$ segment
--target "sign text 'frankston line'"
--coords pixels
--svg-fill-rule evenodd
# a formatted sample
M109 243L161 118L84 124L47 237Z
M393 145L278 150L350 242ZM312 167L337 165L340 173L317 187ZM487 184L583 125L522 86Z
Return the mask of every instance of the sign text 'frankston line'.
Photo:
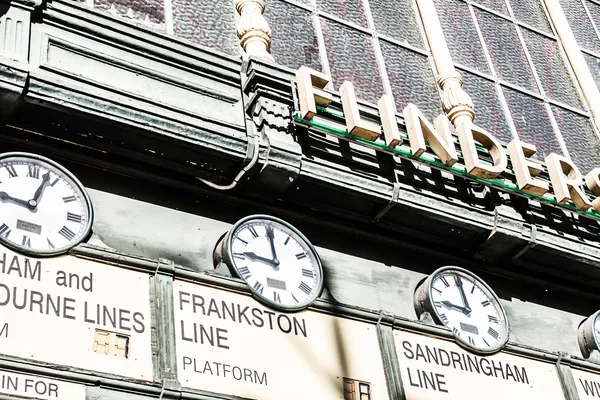
M475 177L487 179L495 178L507 169L508 163L505 151L500 142L489 133L468 121L458 121L456 128L462 154L462 161L467 173ZM455 147L449 120L443 115L438 116L432 125L414 104L409 104L403 109L411 152L414 157L420 157L427 149L427 144L445 166L451 167L460 160ZM345 81L339 89L346 126L349 134L371 141L378 139L383 129L383 138L387 147L393 149L402 143L397 122L392 98L388 95L383 95L377 103L382 127L361 117L352 82ZM591 208L600 214L600 197L590 200L582 188L583 178L579 170L568 158L552 152L545 159L556 202L561 205L571 201L577 209L584 212ZM535 177L543 171L541 165L530 159L536 152L535 146L515 139L508 146L508 151L520 191L540 198L550 190L548 182ZM331 94L323 90L331 80L329 76L303 66L296 72L301 118L309 123L317 113L317 106L326 107L332 102L333 98ZM594 169L585 176L585 183L594 195L600 196L600 167ZM476 144L482 145L488 152L492 160L492 165L481 160L477 151Z

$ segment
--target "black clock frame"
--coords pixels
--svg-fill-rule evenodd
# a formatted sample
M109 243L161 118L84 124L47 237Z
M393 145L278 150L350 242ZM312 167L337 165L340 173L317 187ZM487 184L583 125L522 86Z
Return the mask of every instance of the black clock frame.
M307 308L319 298L323 290L324 280L322 264L319 256L314 247L306 237L297 229L292 225L281 219L272 216L259 214L247 216L236 222L232 227L225 235L220 244L216 246L216 251L220 251L220 257L227 265L234 276L243 280L238 270L231 251L233 238L236 231L243 225L252 220L265 220L274 222L282 225L287 228L301 240L313 254L320 278L315 291L308 301L294 306L288 306L279 304L256 291L249 285L247 285L255 299L265 305L276 310L286 312L297 312Z
M61 255L66 253L82 242L88 239L91 234L94 218L94 211L92 202L85 188L73 173L60 164L46 157L31 153L21 152L9 152L0 154L0 161L10 158L26 158L39 161L46 163L55 168L71 179L81 192L86 206L88 208L89 216L88 220L84 229L84 234L76 241L66 246L50 250L38 250L27 248L6 240L0 236L0 243L5 246L21 254L37 257L51 257Z
M414 305L416 314L420 318L424 312L428 312L432 317L436 324L446 327L441 320L432 299L432 283L437 275L451 271L456 271L470 276L480 283L497 303L504 317L504 325L506 336L502 341L492 348L483 348L471 345L458 336L453 334L456 343L467 350L478 354L487 355L496 353L507 345L510 335L510 326L506 312L497 295L486 282L473 273L463 268L456 266L445 266L436 270L425 279L416 287L414 295Z

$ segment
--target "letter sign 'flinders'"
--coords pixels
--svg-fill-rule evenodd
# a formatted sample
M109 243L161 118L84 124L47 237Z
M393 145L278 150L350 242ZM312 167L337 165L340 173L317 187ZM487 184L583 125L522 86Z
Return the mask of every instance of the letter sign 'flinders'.
M545 166L531 158L536 152L535 146L516 139L509 143L506 150L499 141L489 133L468 121L460 121L455 128L462 155L460 159L455 146L455 141L449 120L443 115L438 116L432 125L414 104L408 104L403 111L409 145L405 146L398 127L392 97L383 94L378 103L380 125L361 116L353 85L346 80L339 89L343 114L327 108L333 101L332 94L323 90L331 79L326 75L303 66L296 73L299 109L294 118L296 122L351 140L375 149L417 160L459 175L464 175L491 186L543 202L557 205L596 219L600 219L600 197L590 200L589 195L600 196L600 168L593 169L585 178L585 184L591 193L586 193L583 187L584 178L579 170L567 157L554 153L549 154L545 160L549 181L541 178ZM338 129L331 122L332 117L344 117L346 130ZM513 169L508 169L507 149ZM427 154L427 145L436 157Z

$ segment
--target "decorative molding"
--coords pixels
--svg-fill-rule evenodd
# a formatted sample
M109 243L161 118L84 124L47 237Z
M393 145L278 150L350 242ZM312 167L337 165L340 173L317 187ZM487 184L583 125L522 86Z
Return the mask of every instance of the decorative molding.
M240 16L237 29L237 35L240 40L240 44L248 56L252 56L274 62L274 57L270 54L271 38L271 30L266 20L263 15L265 5L263 0L235 0L235 7Z
M592 114L596 126L600 131L600 92L585 60L569 23L558 0L544 0L548 13L557 33L557 34L581 89L587 104Z
M29 10L11 5L7 6L0 19L0 56L24 63L28 63L29 48L30 24L31 13Z
M455 68L443 32L441 25L432 0L417 0L417 3L427 38L438 74L438 84L443 91L443 108L451 122L456 126L466 119L471 123L474 118L474 105L472 100L462 87L462 78Z

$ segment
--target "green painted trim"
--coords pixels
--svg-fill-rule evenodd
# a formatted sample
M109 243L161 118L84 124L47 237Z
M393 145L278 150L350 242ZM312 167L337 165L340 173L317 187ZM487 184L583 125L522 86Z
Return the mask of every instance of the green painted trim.
M346 140L357 143L376 150L381 151L404 158L428 164L438 169L447 171L455 175L461 176L507 192L515 194L538 201L542 203L553 205L593 219L600 220L600 215L591 208L586 211L582 211L576 208L573 203L559 204L553 195L548 193L542 196L535 195L521 191L516 184L505 179L497 178L487 179L474 176L467 173L464 165L455 165L449 167L442 163L437 157L430 153L424 153L419 157L414 156L408 146L403 144L394 148L388 148L382 140L378 140L372 141L351 135L346 129L341 129L331 125L325 120L316 116L310 121L304 119L298 114L294 114L294 121L296 122L329 134L340 137ZM343 114L329 110L323 113L337 117L343 118ZM507 170L503 173L514 177L513 171ZM323 107L318 107L318 111L323 111ZM479 150L484 150L480 146Z

